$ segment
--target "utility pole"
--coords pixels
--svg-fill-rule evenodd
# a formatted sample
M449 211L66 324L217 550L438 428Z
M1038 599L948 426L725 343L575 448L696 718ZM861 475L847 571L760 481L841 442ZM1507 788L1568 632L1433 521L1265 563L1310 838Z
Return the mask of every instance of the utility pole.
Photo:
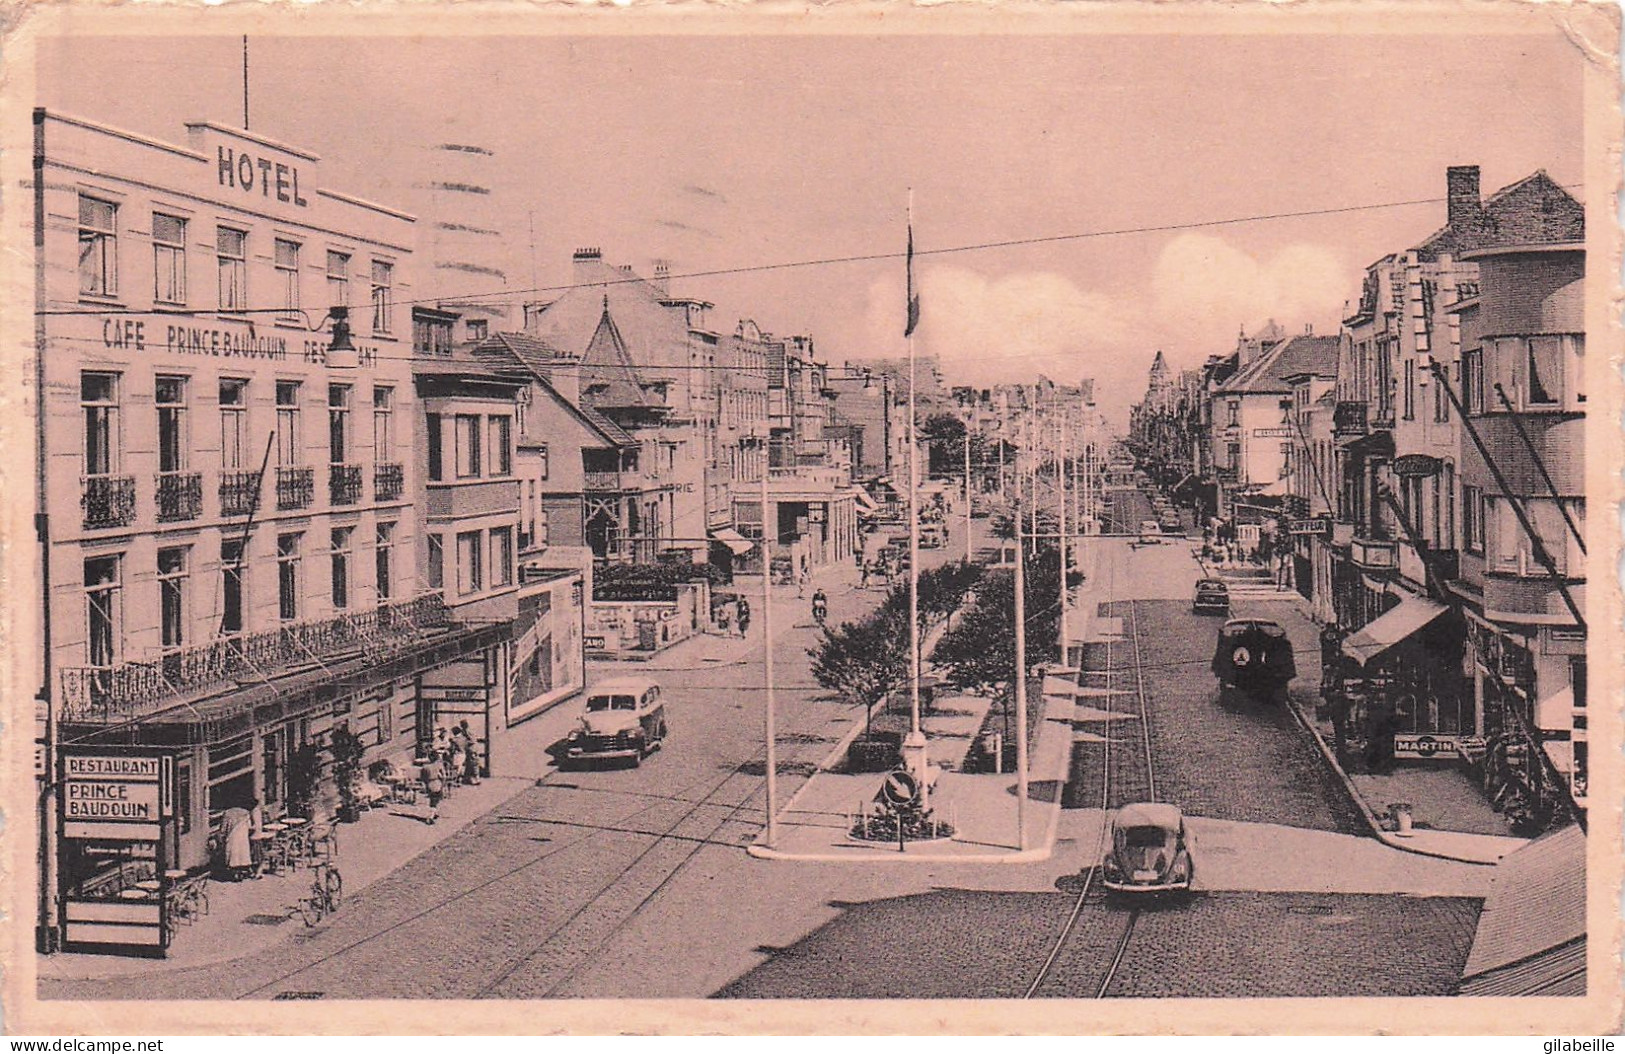
M765 700L766 784L766 826L765 845L769 848L776 848L778 833L776 783L776 735L775 720L776 696L773 649L774 641L771 572L772 549L770 544L768 502L769 455L767 437L763 435L760 442L761 455L760 478L763 625L764 633Z
M965 526L966 564L970 563L973 554L971 537L972 519L971 445L970 435L971 411L967 408L964 436L964 460L965 482L964 490L965 508Z
M1064 415L1060 423L1060 451L1057 461L1057 472L1059 519L1059 552L1060 560L1058 645L1062 669L1070 669L1068 637L1068 586L1067 582L1068 562L1068 530L1066 472L1065 460L1067 444L1067 435Z
M1018 850L1025 850L1027 846L1026 807L1028 794L1027 737L1027 679L1025 588L1025 560L1019 504L1013 519L1015 535L1016 564L1014 587L1015 679L1017 798ZM1018 479L1020 465L1018 456Z

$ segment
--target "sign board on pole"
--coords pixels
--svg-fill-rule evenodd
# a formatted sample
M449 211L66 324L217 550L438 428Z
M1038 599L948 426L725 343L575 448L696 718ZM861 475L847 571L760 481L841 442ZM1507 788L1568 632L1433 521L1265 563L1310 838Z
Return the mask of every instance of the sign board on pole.
M1289 521L1289 534L1300 536L1317 536L1326 537L1331 535L1332 521L1327 517L1317 517L1305 519L1296 519Z
M1273 428L1254 428L1252 432L1253 436L1259 438L1292 438L1295 434L1293 429L1288 427L1275 427Z
M880 788L881 795L890 805L901 808L914 804L919 798L919 785L914 776L906 770L898 769L887 774Z

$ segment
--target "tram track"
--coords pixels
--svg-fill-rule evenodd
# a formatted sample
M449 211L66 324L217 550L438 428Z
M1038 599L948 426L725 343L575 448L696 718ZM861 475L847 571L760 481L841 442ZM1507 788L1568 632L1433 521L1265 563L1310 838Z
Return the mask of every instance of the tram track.
M1139 638L1137 602L1130 599L1127 604L1128 656L1132 663L1134 716L1139 725L1138 751L1126 750L1113 729L1126 718L1108 718L1103 721L1100 800L1101 826L1097 855L1104 859L1111 809L1131 801L1157 801L1157 795L1149 707L1144 688L1143 659ZM1076 933L1085 908L1100 899L1105 890L1099 885L1100 866L1088 866L1067 917L1042 964L1022 995L1026 999L1036 998L1054 977L1056 967ZM1109 957L1092 992L1092 998L1105 999L1128 953L1142 909L1135 907L1128 910ZM1116 670L1119 640L1107 639L1105 648L1102 709L1117 714ZM1116 593L1119 569L1114 562L1109 578L1111 596ZM1072 992L1043 993L1052 996L1071 996Z
M407 933L410 929L467 904L484 893L575 850L588 848L603 838L605 829L619 830L676 802L687 806L673 819L655 831L626 830L627 834L649 838L650 842L560 921L551 925L520 954L507 958L500 969L460 997L488 998L595 908L604 906L636 867L648 861L651 872L628 896L636 900L629 910L615 912L609 930L597 936L585 953L571 952L572 967L546 987L549 996L568 983L577 968L643 912L707 845L715 845L715 835L761 799L765 784L751 769L765 765L765 752L759 752L720 776L692 781L668 795L652 797L603 824L591 827L497 874L435 901L405 918L394 921L236 995L238 999L261 998L370 945ZM812 752L828 750L821 738L794 745L778 763L781 776L811 758ZM808 700L783 709L787 727L825 705ZM658 849L679 845L683 850L675 862L654 861ZM722 818L711 820L701 814L722 810ZM700 817L699 831L682 830ZM545 788L556 772L537 785ZM548 819L539 817L534 822L546 826Z

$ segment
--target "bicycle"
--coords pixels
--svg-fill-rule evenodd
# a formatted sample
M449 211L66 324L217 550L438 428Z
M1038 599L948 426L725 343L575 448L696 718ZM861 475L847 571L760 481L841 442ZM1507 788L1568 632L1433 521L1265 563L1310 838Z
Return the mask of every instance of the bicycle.
M343 885L342 874L330 862L318 861L312 869L313 879L310 897L299 899L297 910L308 928L319 924L325 916L336 913L340 906Z

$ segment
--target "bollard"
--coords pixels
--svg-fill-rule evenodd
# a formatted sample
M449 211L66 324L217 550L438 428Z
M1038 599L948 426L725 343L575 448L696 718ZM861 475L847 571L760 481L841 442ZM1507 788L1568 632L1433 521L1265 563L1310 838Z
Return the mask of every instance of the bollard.
M1003 743L1002 734L995 732L993 740L995 763L995 773L1003 775Z
M1414 832L1412 809L1412 805L1408 803L1391 803L1389 807L1393 819L1396 825L1396 837L1411 837Z

